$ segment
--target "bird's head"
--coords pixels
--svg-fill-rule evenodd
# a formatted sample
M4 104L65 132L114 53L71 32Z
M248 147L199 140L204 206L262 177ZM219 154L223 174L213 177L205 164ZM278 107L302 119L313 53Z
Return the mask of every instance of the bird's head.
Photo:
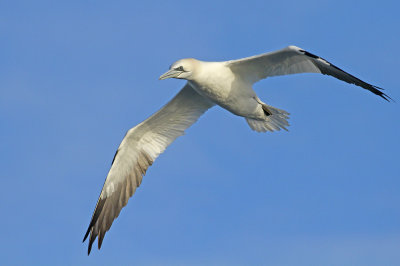
M193 76L193 72L195 71L197 64L198 66L198 61L194 59L190 58L188 59L182 59L177 61L171 65L169 71L168 71L159 77L160 80L171 78L183 79L190 80Z

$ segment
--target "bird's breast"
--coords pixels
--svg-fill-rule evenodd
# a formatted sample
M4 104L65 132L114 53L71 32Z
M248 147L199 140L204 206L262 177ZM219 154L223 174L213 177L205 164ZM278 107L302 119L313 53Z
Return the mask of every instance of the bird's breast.
M255 100L251 100L255 95L251 85L236 77L230 69L224 66L216 64L217 65L210 65L204 70L194 79L189 81L191 85L199 94L235 114L243 116L248 113L247 106L249 105L249 101L253 102ZM253 109L253 105L249 107Z
M220 104L228 100L229 96L230 89L229 86L224 86L223 84L219 83L215 83L209 82L205 83L201 83L193 82L192 80L191 84L194 89L201 95L218 104Z
M216 63L209 63L203 67L202 71L197 75L195 79L190 81L190 83L195 90L200 94L214 102L220 105L224 105L233 99L239 90L238 86L235 83L235 76L230 69L220 64Z

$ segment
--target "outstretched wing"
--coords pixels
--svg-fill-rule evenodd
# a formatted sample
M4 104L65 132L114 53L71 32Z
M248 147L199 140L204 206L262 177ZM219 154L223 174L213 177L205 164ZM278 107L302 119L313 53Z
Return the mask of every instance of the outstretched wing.
M354 84L370 91L388 101L389 101L390 97L381 91L382 88L369 84L346 72L322 58L295 46L290 46L283 49L276 51L241 59L228 61L226 62L233 72L252 83L256 82L267 77L292 74L301 73L321 73L325 75L329 75L348 83Z
M114 157L111 168L108 174L83 241L90 235L89 240L88 254L90 254L91 248L94 241L98 236L98 248L100 249L105 234L135 191L140 184L147 169L162 152L178 137L184 134L184 131L194 123L204 112L210 108L213 104L200 95L187 83L183 89L166 105L146 120L128 131L121 143Z

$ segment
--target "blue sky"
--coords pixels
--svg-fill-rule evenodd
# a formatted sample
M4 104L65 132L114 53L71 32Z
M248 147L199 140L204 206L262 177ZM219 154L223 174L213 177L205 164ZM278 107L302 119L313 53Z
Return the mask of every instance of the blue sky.
M273 78L256 83L255 90L263 101L291 112L290 132L260 134L250 130L244 119L219 108L213 108L161 155L145 176L143 183L106 236L101 250L94 249L87 257L87 243L81 243L115 151L127 130L148 117L177 93L185 82L178 80L159 81L158 77L177 59L189 57L213 61L235 59L295 45L321 56L365 81L383 87L392 98L400 100L398 75L400 36L399 4L395 1L239 1L205 1L181 1L138 2L130 1L4 1L0 3L0 86L1 168L2 192L0 196L1 227L0 255L3 265L396 265L400 259L400 221L399 104L386 102L368 91L322 75L307 74Z

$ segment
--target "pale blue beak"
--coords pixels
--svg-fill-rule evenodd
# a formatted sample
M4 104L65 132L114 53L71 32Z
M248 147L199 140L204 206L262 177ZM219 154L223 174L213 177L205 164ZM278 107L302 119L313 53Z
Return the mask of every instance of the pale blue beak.
M183 71L175 70L176 69L171 69L159 77L159 80L163 80L169 78L175 78L179 76Z

